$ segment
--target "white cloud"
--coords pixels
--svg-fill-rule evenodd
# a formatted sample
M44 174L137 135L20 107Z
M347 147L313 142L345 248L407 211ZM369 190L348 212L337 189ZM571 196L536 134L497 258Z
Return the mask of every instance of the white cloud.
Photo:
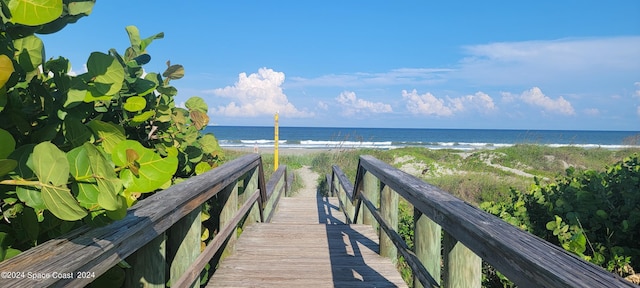
M271 69L264 68L260 68L258 72L248 75L244 72L239 74L238 80L234 85L216 89L211 92L215 95L229 98L233 100L225 106L220 106L215 109L214 113L232 117L252 117L268 115L272 115L279 111L280 116L293 117L310 117L314 114L300 110L290 103L281 86L284 82L286 75L282 72L277 72Z
M317 104L318 108L322 110L328 110L328 104L322 101L318 101Z
M600 110L596 108L595 108L584 109L584 113L589 116L596 116L600 115Z
M491 43L462 47L468 56L459 62L459 68L449 76L469 80L473 82L495 85L525 85L551 83L583 82L592 81L586 84L596 85L606 79L629 79L630 75L636 75L640 68L640 36L630 36L626 37L572 38L553 40Z
M493 100L488 94L482 92L478 92L473 95L468 95L461 97L454 98L448 97L446 99L438 98L429 92L421 95L415 89L410 92L403 90L402 93L403 98L406 102L407 109L413 114L417 114L439 116L451 116L456 113L468 110L474 110L486 113L497 109Z
M343 91L339 96L335 98L337 102L341 105L343 115L352 115L366 113L364 114L375 113L389 113L393 111L391 105L380 102L372 102L357 98L356 93L349 91Z
M528 104L541 107L546 111L553 112L566 115L574 115L575 113L574 109L571 104L561 96L555 100L543 94L540 88L534 87L531 89L523 92L520 96L521 100Z
M392 85L425 85L439 83L443 81L443 75L452 71L452 69L436 68L398 68L386 72L376 73L360 72L344 74L332 74L324 75L314 78L292 77L291 82L286 85L289 87L302 87L315 86L338 87L383 86Z
M635 82L634 84L637 88L637 90L635 92L635 96L640 98L640 82Z

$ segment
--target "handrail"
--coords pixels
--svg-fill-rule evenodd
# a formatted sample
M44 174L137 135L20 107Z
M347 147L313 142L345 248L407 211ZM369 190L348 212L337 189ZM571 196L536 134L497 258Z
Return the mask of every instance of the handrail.
M635 287L630 282L591 263L585 261L560 248L503 221L497 217L481 210L423 181L371 156L360 156L353 193L349 198L351 207L357 199L353 219L359 223L358 217L360 204L364 203L387 236L407 261L420 283L425 286L438 286L440 249L436 249L438 254L423 258L417 256L417 251L408 251L407 246L384 216L385 204L381 200L379 210L367 197L363 192L368 184L364 179L366 173L374 176L379 182L378 193L388 188L401 196L414 206L417 216L424 215L445 230L445 241L453 244L445 244L445 250L454 246L458 241L498 270L517 285L523 287ZM435 278L423 267L424 258L435 258L438 264ZM416 238L414 243L428 241L417 237L424 237L418 233L417 229L426 229L416 224L419 220L415 219ZM341 173L340 168L334 169L333 177ZM347 181L342 177L336 177L340 182ZM381 252L383 248L381 235Z
M259 205L260 218L254 221L264 221L263 211L268 202L276 206L278 201L273 201L268 197L274 193L265 187L261 158L259 154L250 154L224 164L208 172L172 186L141 201L129 208L125 217L106 226L95 228L84 226L64 235L48 241L0 263L0 272L24 272L25 277L18 277L11 279L2 279L2 285L10 287L75 287L87 285L93 281L94 277L76 277L77 273L90 272L97 277L124 259L142 249L145 245L158 237L187 215L200 210L201 205L224 190L236 187L233 193L237 193L238 181L244 177L248 177L254 187L244 192L248 195L240 209L233 207L234 212L207 247L173 285L177 287L194 282L206 264L223 246L229 237L235 236L235 229L243 218L251 211L255 211L255 202ZM286 165L280 167L284 172L279 176L286 175ZM200 252L200 246L193 248ZM159 273L165 274L164 267ZM195 221L200 222L200 216ZM275 206L270 209L275 210Z

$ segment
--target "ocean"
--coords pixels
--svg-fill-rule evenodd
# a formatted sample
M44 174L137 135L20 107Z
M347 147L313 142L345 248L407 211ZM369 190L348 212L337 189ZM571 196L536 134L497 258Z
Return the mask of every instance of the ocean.
M639 131L582 131L560 130L503 130L481 129L420 129L398 128L343 128L321 127L279 127L279 148L319 149L361 148L392 149L409 146L414 147L424 147L432 149L440 149L449 148L463 150L488 149L526 143L552 146L556 147L565 146L576 146L590 148L620 149L631 146L628 140L636 136L634 147L638 147ZM214 133L221 147L256 147L261 148L274 146L274 127L233 126L208 126L204 131Z

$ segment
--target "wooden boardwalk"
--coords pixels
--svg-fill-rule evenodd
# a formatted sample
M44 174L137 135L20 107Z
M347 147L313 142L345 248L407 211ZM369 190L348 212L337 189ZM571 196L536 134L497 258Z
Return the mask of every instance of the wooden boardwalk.
M407 287L396 268L389 259L378 255L378 234L370 225L346 225L344 215L337 208L337 199L324 197L293 197L282 198L277 211L271 223L259 223L249 226L243 233L236 244L236 252L221 262L219 268L214 274L207 287Z

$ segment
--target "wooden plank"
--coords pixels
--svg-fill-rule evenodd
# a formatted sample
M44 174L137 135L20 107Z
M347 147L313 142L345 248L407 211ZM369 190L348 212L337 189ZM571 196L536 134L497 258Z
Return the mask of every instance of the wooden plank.
M345 224L346 222L345 215L338 209L338 199L335 197L322 197L309 199L298 197L287 197L281 199L277 212L271 222L272 223L311 223L338 224Z
M260 196L260 191L256 190L250 198L246 200L246 201L236 214L220 231L210 242L202 253L198 257L188 271L188 273L184 273L181 278L174 283L175 287L184 287L199 277L200 273L211 260L220 248L236 229L242 219L251 208L255 206L255 204Z
M164 232L184 216L200 206L223 188L240 177L260 163L260 155L250 154L229 162L208 172L186 180L139 202L129 209L125 218L100 228L82 227L60 237L53 239L0 263L0 271L19 271L44 273L61 273L91 272L100 275ZM51 277L34 279L25 277L20 279L3 279L3 285L11 287L62 286L81 287L90 283L94 279L76 277L65 279Z
M418 209L414 209L414 251L418 260L423 264L426 270L434 281L431 286L438 286L441 278L441 227L419 211ZM421 281L414 275L415 288L420 288L424 287Z
M476 288L480 288L482 280L482 260L470 250L450 235L445 232L443 241L444 255L444 268L443 283L445 288L463 287Z
M201 210L198 208L180 220L167 231L167 260L170 265L169 282L176 282L190 267L193 262L197 259L200 253L201 233ZM199 287L199 280L195 279L190 283L185 283L188 285L182 287L190 287L194 288Z
M407 287L394 265L387 259L377 254L378 246L376 232L369 225L281 224L257 224L247 228L238 240L236 253L223 261L206 287L248 287L256 285L260 287ZM291 242L295 238L295 245Z
M385 221L389 230L398 231L398 195L388 186L381 183L380 200L380 213ZM391 239L384 230L380 229L380 254L390 259L394 264L397 263L397 254L398 252L396 247Z
M166 235L163 233L137 251L126 259L126 262L133 268L129 269L124 269L125 273L125 280L124 287L164 288L166 285L165 272L166 274Z
M635 287L632 283L591 263L586 262L556 246L517 228L488 213L481 210L413 176L399 170L380 160L365 155L361 157L359 170L369 171L411 203L420 211L438 224L455 238L509 278L520 287Z

